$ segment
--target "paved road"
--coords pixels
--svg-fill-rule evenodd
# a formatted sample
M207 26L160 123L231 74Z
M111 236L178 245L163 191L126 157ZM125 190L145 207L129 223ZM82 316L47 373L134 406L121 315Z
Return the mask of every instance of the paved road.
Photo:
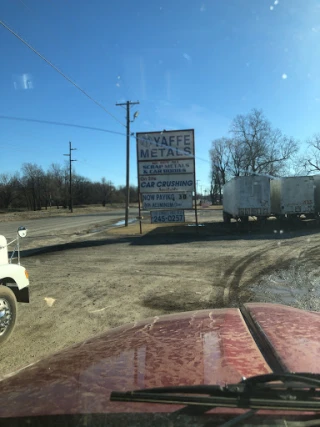
M6 235L7 239L11 239L15 237L17 228L21 225L25 226L28 230L29 237L45 237L53 233L64 232L67 230L82 231L91 226L113 224L120 220L124 220L124 210L122 209L102 213L82 214L83 215L70 214L70 216L61 216L46 218L42 218L24 221L16 221L0 223L0 234ZM220 220L221 216L221 211L199 209L198 214L199 222L203 221ZM130 208L129 218L136 218L138 215L138 208ZM194 220L194 211L186 211L186 218ZM147 212L143 212L143 216L147 217L149 213Z
M82 215L70 214L70 216L60 216L48 218L43 218L24 221L16 221L0 223L0 234L4 235L9 239L15 236L17 228L22 225L26 227L29 231L29 236L44 236L53 232L77 229L83 230L90 226L106 224L110 223L111 224L124 219L124 209L120 210L116 210L103 213L97 213ZM129 218L135 218L138 214L138 208L130 208Z

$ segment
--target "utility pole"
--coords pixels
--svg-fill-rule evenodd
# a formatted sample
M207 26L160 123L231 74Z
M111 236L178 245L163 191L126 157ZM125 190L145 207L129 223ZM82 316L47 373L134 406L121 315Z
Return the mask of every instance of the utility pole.
M69 142L69 154L65 154L63 155L69 157L69 204L70 212L73 213L73 209L72 190L72 162L76 161L78 160L72 159L72 151L76 150L76 148L72 148L72 144L70 140Z
M129 179L130 169L130 123L134 121L138 115L137 111L134 115L134 119L131 121L130 118L130 109L131 105L134 105L139 104L139 101L135 102L128 101L124 103L117 103L116 106L126 106L126 131L127 129L126 136L126 192L125 215L125 226L128 226L129 211L130 193L130 183Z
M196 190L198 198L199 196L199 192L200 194L199 188L199 184L200 180L196 180ZM196 202L197 204L197 199Z

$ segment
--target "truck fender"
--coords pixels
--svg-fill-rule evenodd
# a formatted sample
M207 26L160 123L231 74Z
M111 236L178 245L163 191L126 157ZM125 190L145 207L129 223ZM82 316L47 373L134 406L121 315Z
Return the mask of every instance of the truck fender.
M29 283L28 274L25 268L19 265L15 264L7 264L5 265L1 265L0 268L0 282L4 282L5 283L10 282L14 282L18 288L20 290L19 291L29 286Z

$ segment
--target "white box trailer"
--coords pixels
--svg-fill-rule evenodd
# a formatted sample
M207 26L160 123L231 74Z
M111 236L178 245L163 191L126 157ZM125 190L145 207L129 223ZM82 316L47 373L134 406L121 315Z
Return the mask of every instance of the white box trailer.
M313 176L314 180L315 198L315 216L318 217L320 216L320 175L315 175Z
M242 221L247 221L249 216L254 216L259 219L268 217L271 213L270 188L270 177L254 175L252 176L248 176L236 177L225 184L223 188L223 217L225 222L230 222L231 218L239 219Z
M297 176L293 177L285 177L278 179L271 180L271 210L274 215L278 217L296 217L302 214L309 216L314 215L316 210L315 203L315 181L313 176Z

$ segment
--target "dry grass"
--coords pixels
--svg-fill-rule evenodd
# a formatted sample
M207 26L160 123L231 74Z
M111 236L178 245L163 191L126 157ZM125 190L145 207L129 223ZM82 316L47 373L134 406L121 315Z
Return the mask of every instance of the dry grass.
M66 216L70 215L69 209L65 209L61 207L58 210L55 206L47 209L43 209L40 211L26 211L4 212L0 212L0 221L3 222L13 221L28 220L60 216ZM73 209L73 215L81 215L94 213L98 213L109 212L116 209L124 209L124 204L114 204L103 207L100 205L76 206ZM132 207L136 207L134 204Z

